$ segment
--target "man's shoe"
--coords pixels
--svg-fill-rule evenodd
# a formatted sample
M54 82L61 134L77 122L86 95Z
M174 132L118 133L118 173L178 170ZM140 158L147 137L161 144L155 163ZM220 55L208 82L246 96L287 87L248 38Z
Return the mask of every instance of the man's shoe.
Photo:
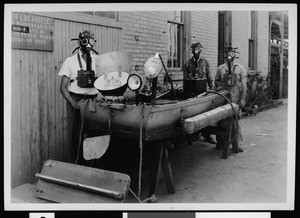
M238 152L235 153L243 152L244 150L243 149L239 147ZM233 147L231 150L234 151Z
M211 137L207 137L209 138L205 138L205 141L212 144L216 144L217 142Z

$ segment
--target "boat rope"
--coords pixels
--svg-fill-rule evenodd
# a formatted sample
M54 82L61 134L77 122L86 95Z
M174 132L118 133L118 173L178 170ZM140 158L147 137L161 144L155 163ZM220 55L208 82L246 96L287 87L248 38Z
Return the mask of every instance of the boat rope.
M132 191L133 190L129 188L129 190L133 196L137 199L139 203L154 203L158 200L157 199L156 195L152 194L151 196L147 198L142 201L138 198L136 194Z
M142 113L140 121L140 128L139 135L140 133L139 140L140 155L139 166L139 176L138 193L138 197L140 200L141 194L141 190L142 174L142 163L143 159L142 161L143 151L143 129L144 113L144 108L145 104L143 104L142 107Z
M129 190L132 194L139 202L139 203L143 203L139 198L132 190L132 189L129 188Z

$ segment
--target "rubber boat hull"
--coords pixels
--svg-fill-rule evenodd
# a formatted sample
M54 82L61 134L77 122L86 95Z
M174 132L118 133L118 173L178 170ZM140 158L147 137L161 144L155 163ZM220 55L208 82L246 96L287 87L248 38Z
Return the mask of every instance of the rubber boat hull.
M181 121L187 118L195 116L223 105L227 104L226 100L217 94L210 93L200 97L191 98L167 104L159 104L154 106L150 105L140 105L130 104L120 105L109 104L106 102L96 102L96 111L92 112L88 110L85 110L84 123L84 128L87 132L91 131L99 135L109 134L124 137L136 139L141 139L144 141L149 141L167 138L176 136L181 131L180 127ZM227 96L228 92L223 89L220 93Z

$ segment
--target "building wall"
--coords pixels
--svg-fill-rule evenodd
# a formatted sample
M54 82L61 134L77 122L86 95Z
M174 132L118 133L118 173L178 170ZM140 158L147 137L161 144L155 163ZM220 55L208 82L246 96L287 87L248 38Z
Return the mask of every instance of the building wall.
M167 58L167 18L166 13L153 11L135 11L131 12L120 12L120 19L123 25L123 46L124 50L130 52L134 58L132 72L140 74L144 79L143 67L144 63L150 56L154 56L158 52L159 52L166 65ZM161 81L163 77L163 72L159 76ZM138 37L138 40L135 39L135 36ZM136 65L139 68L135 68Z
M244 66L247 71L248 67L248 27L248 22L249 16L247 12L243 11L233 11L232 14L232 47L238 47L238 52L241 52L238 55L239 58L235 61L237 62Z
M257 37L258 35L257 42L257 70L262 72L260 73L265 76L268 74L269 68L269 18L269 12L262 11L258 11L258 20Z
M120 19L123 25L123 46L124 50L131 52L134 59L132 72L138 73L144 77L143 66L148 57L152 56L158 52L160 53L166 66L167 54L167 14L161 11L160 12L150 11L135 11L131 12L120 12ZM206 48L203 51L202 56L206 58L210 62L212 74L214 76L217 68L218 42L218 11L193 11L191 14L191 43L200 42ZM182 79L182 71L176 71L168 70L173 77L173 79ZM159 83L162 84L163 77L165 73L164 71L159 76ZM135 36L138 36L138 41L135 40ZM139 69L135 70L136 65Z
M202 52L202 56L208 60L210 64L212 76L214 77L217 68L218 56L218 11L192 11L191 16L192 16L191 21L191 43L200 42L205 49Z

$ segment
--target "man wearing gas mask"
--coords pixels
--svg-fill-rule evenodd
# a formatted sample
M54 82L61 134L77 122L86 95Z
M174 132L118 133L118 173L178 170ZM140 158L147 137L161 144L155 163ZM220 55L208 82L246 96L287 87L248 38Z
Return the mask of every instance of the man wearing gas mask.
M204 48L199 41L198 43L193 43L190 48L190 50L191 58L184 64L183 69L184 75L184 79L191 79L206 78L207 80L207 84L210 89L214 89L213 82L213 78L212 80L210 69L210 65L208 61L205 58L201 57L201 53ZM199 133L200 131L203 137L204 137L205 141L210 143L212 144L216 144L215 140L211 137L210 128L204 128L197 132L192 135L193 140L198 140L199 138Z
M209 63L205 58L201 57L201 53L204 48L199 42L195 43L193 43L190 48L190 50L191 58L184 64L183 68L184 74L184 78L196 78L194 79L201 78L205 78L207 79L207 83L210 89L213 89L213 80L211 76L210 68L210 64Z
M84 164L84 161L82 153L82 147L80 142L81 136L81 125L80 108L78 102L81 101L95 102L95 98L97 97L98 91L94 86L95 76L94 70L95 68L95 58L98 56L92 53L93 50L97 54L93 47L96 41L93 34L89 31L80 32L77 39L70 39L73 40L78 40L78 46L73 52L78 49L78 53L74 55L67 58L64 62L58 74L61 78L60 91L63 97L66 99L67 103L68 132L70 138L69 139L72 156L72 161L77 160L79 164Z
M247 75L245 68L241 65L235 62L237 52L236 50L237 48L228 47L225 49L226 57L226 62L218 67L215 77L215 85L217 91L224 89L229 91L229 100L234 103L239 104L240 108L245 106L245 100L247 89L246 81ZM224 143L229 140L221 136L217 136L217 149L221 149ZM242 141L240 129L238 125L237 131L238 129L237 137L231 136L231 139L234 139L232 144L239 143L238 140ZM218 122L218 126L222 128L227 127L225 126L229 124L228 119ZM237 117L240 117L240 110ZM242 152L242 149L240 148L239 152Z

